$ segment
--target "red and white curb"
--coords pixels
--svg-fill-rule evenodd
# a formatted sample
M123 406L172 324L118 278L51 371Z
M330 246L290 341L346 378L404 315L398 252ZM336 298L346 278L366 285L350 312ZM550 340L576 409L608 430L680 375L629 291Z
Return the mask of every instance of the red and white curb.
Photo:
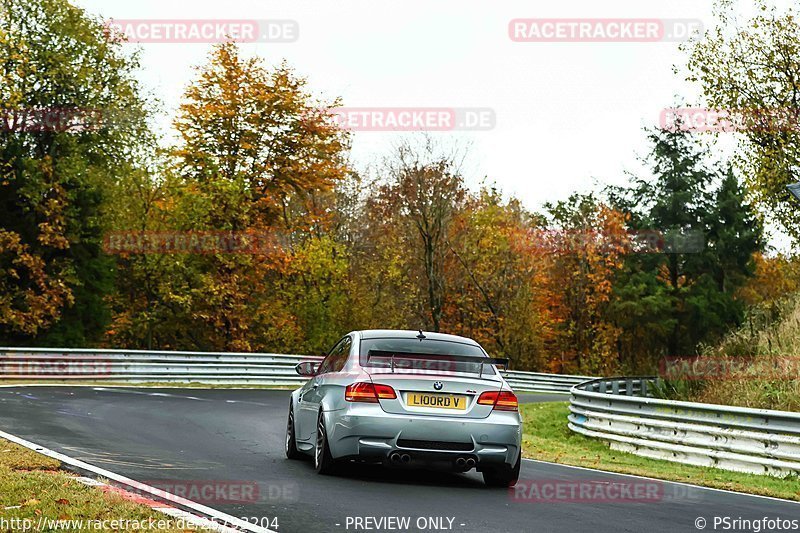
M146 505L157 511L193 524L199 528L204 528L225 533L237 533L244 531L255 533L278 533L272 530L254 524L198 503L90 464L49 449L0 430L0 437L82 471L90 472L95 475L112 481L125 487L125 490L87 477L77 478L79 482L97 487L101 490L116 493L128 500ZM163 500L194 512L188 512L144 496L149 495L159 500Z

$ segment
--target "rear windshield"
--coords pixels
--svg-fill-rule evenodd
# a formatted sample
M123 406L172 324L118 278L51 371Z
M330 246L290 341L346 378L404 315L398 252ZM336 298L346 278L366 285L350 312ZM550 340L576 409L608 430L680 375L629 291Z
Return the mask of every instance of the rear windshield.
M480 373L483 366L483 375L494 375L495 371L493 365L482 365L475 363L448 360L447 356L472 356L487 357L486 353L477 345L443 340L398 338L377 338L373 339L362 339L360 345L360 365L375 368L391 368L393 354L395 370L407 370L434 371L468 373ZM404 358L402 354L422 354L432 356L424 359L412 358Z

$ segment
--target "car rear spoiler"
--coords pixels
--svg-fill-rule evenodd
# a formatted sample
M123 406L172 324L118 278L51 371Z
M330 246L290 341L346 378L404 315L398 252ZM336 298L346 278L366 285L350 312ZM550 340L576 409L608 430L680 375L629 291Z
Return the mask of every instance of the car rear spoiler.
M508 358L494 358L477 355L460 355L438 354L410 353L378 350L369 350L367 354L367 362L373 358L378 358L389 359L392 372L395 372L395 359L436 361L445 362L458 362L480 364L480 376L482 376L484 365L498 365L508 369L510 361Z

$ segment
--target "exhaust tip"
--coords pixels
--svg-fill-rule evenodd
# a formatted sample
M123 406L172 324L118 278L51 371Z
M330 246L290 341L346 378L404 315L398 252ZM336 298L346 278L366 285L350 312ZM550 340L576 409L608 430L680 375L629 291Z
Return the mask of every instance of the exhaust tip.
M400 463L401 459L400 453L396 452L392 452L394 453L390 454L389 458L392 463Z
M457 467L462 468L466 465L466 460L462 457L460 457L456 459L455 463Z
M408 454L402 454L400 457L402 463L407 464L411 462L411 456Z
M466 461L466 466L467 468L471 468L475 467L476 463L475 459L471 458L468 458Z

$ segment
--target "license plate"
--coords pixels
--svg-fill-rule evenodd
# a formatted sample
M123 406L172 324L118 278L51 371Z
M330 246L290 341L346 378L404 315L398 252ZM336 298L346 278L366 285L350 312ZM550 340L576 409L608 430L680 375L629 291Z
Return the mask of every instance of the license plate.
M467 397L460 395L421 393L407 393L406 402L409 406L459 410L466 410L467 404Z

